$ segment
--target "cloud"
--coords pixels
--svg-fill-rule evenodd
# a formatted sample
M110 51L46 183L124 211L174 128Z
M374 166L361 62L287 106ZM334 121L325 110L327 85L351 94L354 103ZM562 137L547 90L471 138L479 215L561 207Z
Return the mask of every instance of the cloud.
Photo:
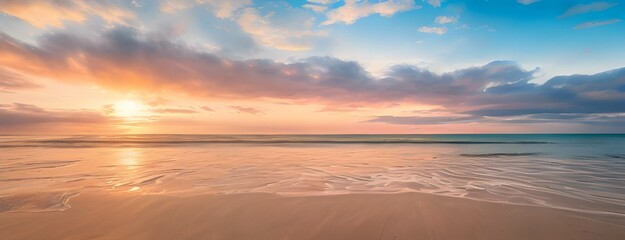
M154 107L161 106L165 105L170 102L170 100L160 97L154 97L152 98L144 98L142 102L146 103L149 106Z
M261 110L254 108L250 107L236 106L231 106L229 107L235 110L240 113L245 113L255 115L263 114L265 113Z
M322 22L322 25L329 25L337 23L351 24L355 23L359 19L370 15L377 14L386 17L392 16L396 13L420 8L420 6L416 5L413 0L391 0L374 3L370 3L367 1L346 0L345 4L335 9L331 10L326 13L327 19L326 21Z
M328 7L326 6L318 5L306 4L302 6L305 8L307 8L317 13L322 13L326 11Z
M113 122L113 120L95 111L79 110L70 111L68 110L62 110L52 111L41 108L34 105L19 103L15 103L9 104L0 105L0 129L4 131L9 131L13 128L30 127L35 125L82 124L103 124Z
M544 126L547 124L558 124L547 128L543 131L549 132L560 131L568 132L573 131L577 132L580 128L584 132L606 132L625 131L625 114L620 113L618 114L534 114L515 116L498 117L466 116L447 116L433 117L411 116L374 116L365 122L390 124L399 125L435 125L484 123L493 126L497 124L506 126L524 124L537 124ZM568 129L562 125L573 125L578 127Z
M160 10L167 13L173 13L185 9L200 6L206 7L208 9L216 16L220 18L229 18L233 17L235 12L244 8L248 6L252 5L252 0L230 0L226 1L218 0L161 0L160 5Z
M17 112L24 112L37 113L41 113L45 112L45 110L41 108L31 104L15 103L14 102L12 106L9 105L10 109Z
M300 10L291 9L290 11L286 10L280 17L273 13L262 16L258 10L253 8L245 8L237 21L243 31L249 34L255 39L264 45L274 48L284 50L298 51L310 49L317 38L325 36L325 32L312 30L315 19L306 15L305 13L296 13Z
M40 88L40 86L29 80L24 76L20 74L10 70L0 67L0 90L3 91L22 89Z
M497 31L488 25L482 25L480 26L475 28L473 28L477 30L484 29L490 32L495 32Z
M612 24L617 23L623 21L620 19L610 19L612 20L598 21L594 21L586 22L579 24L574 27L574 29L582 29L595 27Z
M542 0L517 0L517 2L524 5L529 5L540 1Z
M482 119L480 117L472 116L438 116L434 117L430 116L377 116L365 122L378 122L390 124L407 125L428 125L443 124L458 123L475 122Z
M593 3L585 4L578 4L571 7L561 15L560 14L559 18L564 18L572 16L586 13L590 12L594 12L603 11L608 9L617 5L616 3L598 2L591 2Z
M22 20L38 28L44 28L50 26L59 28L64 27L64 21L79 22L83 22L92 16L97 16L109 23L124 24L127 20L135 17L133 13L114 4L114 1L92 1L68 0L49 1L27 0L20 1L11 0L7 1L0 1L0 12L13 16Z
M151 109L151 111L156 113L171 114L190 114L197 113L197 111L191 109L177 108L160 108L156 109Z
M447 28L445 27L430 27L424 26L420 28L419 27L418 31L424 33L431 33L439 35L443 35L443 34L447 33Z
M492 102L488 105L465 113L476 115L487 116L509 116L535 114L582 114L615 113L625 112L625 105L617 103L625 100L625 68L613 70L592 75L582 75L560 76L552 78L542 85L537 85L522 81L512 84L497 86L484 90L491 96L480 100L477 102Z
M201 109L208 112L213 112L215 111L211 108L207 106L202 106Z
M144 6L146 4L141 0L132 0L131 4L135 7L138 8L140 8Z
M458 19L457 17L449 16L451 17L443 16L437 16L435 20L436 23L440 24L444 24L453 23L458 21Z
M321 109L317 111L319 112L348 112L359 111L360 109L365 107L366 106L355 104L342 104L344 105L332 106L325 106Z
M495 61L485 65L470 67L444 73L437 73L411 65L398 65L390 67L381 77L373 76L358 63L329 57L311 57L288 63L282 63L264 59L234 60L217 56L178 42L172 42L125 27L112 29L95 40L87 39L71 33L61 32L42 36L36 45L21 42L5 34L0 34L0 65L7 69L33 76L45 76L50 79L98 85L109 89L138 92L175 92L209 99L284 100L298 104L315 103L331 109L343 109L350 106L382 107L394 103L441 106L452 113L476 117L508 117L542 114L616 114L625 112L625 68L589 75L556 76L542 84L531 83L540 69L527 70L510 61ZM232 107L238 111L246 112L245 108Z
M434 7L440 7L441 5L441 0L427 0L427 3Z
M320 4L322 4L326 5L336 3L340 1L338 0L308 0L308 2Z

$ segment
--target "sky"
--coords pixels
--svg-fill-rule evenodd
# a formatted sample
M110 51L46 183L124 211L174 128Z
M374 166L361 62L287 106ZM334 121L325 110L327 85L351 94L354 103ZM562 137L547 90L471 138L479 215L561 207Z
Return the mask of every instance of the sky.
M295 1L213 0L91 0L0 0L0 134L247 134L510 133L625 133L625 2L617 0L376 0L299 0Z

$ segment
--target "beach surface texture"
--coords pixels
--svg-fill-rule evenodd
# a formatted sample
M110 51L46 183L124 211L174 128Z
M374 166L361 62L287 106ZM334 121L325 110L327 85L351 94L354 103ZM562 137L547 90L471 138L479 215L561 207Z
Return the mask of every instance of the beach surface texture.
M595 217L569 211L537 207L481 202L472 200L415 193L394 194L358 194L327 196L289 197L266 194L206 195L182 197L154 196L84 195L71 199L71 208L66 210L30 213L0 213L0 231L5 239L223 239L604 239L625 239L625 226L599 220Z

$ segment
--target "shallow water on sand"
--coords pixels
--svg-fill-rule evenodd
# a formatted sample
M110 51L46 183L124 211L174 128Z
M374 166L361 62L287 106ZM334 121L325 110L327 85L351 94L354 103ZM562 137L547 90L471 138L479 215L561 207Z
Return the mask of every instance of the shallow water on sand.
M239 135L126 135L122 136L80 136L60 137L0 136L0 212L23 211L49 211L67 209L69 198L83 192L110 192L124 194L157 194L188 195L209 193L222 194L256 192L264 192L288 195L326 195L330 194L420 192L498 202L544 206L625 217L625 135L332 135L308 136L284 135L262 136Z

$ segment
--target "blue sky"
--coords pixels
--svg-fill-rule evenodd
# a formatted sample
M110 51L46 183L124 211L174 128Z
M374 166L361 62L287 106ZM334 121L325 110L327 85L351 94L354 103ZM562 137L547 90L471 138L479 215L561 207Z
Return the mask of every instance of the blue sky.
M378 1L300 0L296 1L210 0L134 0L96 1L61 0L57 1L0 1L0 49L4 52L0 57L0 115L22 119L36 113L69 116L78 111L98 123L124 125L113 112L116 101L121 106L144 105L149 125L158 119L168 124L189 121L179 114L197 114L202 121L198 125L208 122L226 132L244 127L252 132L266 133L275 131L274 122L292 123L295 118L287 113L302 110L299 121L310 121L309 132L354 132L373 129L378 132L462 132L468 129L519 132L561 131L566 132L621 131L625 110L625 56L625 3L620 1L572 0L392 0ZM36 115L37 123L56 122L60 117ZM85 92L55 103L51 97L75 92ZM252 114L237 124L228 122L234 115ZM84 97L98 95L98 101L75 101ZM279 132L300 133L302 128L294 127ZM338 124L329 126L319 123L329 119Z
M313 31L327 31L328 35L312 43L309 51L277 51L267 50L254 54L258 57L276 59L325 55L358 61L376 68L383 68L389 65L400 63L419 64L446 71L462 67L482 64L495 60L514 60L527 67L541 67L547 75L583 73L594 73L622 66L622 57L625 53L625 23L619 21L625 17L625 5L615 2L581 1L539 1L526 5L513 0L505 1L476 1L444 1L439 8L417 0L412 10L399 11L390 16L385 17L375 13L358 19L353 23L336 23L329 25L319 25L328 19L324 13L292 10L311 3L304 1L292 1L287 3L273 2L255 3L262 14L274 14L275 22L288 21L294 17L288 14L303 14L314 18ZM577 6L592 6L593 4L610 6L603 10L583 12L570 16L563 17L566 11ZM419 32L420 27L431 27L446 28L447 32L441 35ZM575 27L592 21L601 22L617 21L611 24L581 29ZM455 18L456 22L444 24L435 23L435 19L440 16ZM326 12L342 7L341 1L328 5ZM199 27L208 35L212 33L210 28ZM199 12L199 21L202 22L206 16Z
M622 57L625 51L625 22L625 5L617 1L543 0L525 4L512 0L440 1L440 6L434 6L426 1L394 1L408 6L391 10L392 15L382 16L377 13L365 14L351 22L337 22L325 25L329 13L346 6L343 1L232 1L243 3L231 13L237 15L246 8L254 8L259 16L269 21L270 27L283 28L282 35L306 31L321 33L304 36L308 45L306 49L297 51L278 49L268 45L241 29L236 16L218 17L209 10L211 6L183 8L174 13L163 14L160 1L121 1L121 4L137 15L136 21L146 30L160 30L167 25L185 28L184 41L199 43L224 50L222 54L235 58L266 58L282 61L313 56L329 56L361 62L375 72L395 64L417 64L441 72L469 66L481 65L494 60L512 60L528 68L540 67L547 76L578 73L589 74L623 66ZM28 39L46 33L50 28L41 29L17 20L5 13L2 23L3 29L12 34ZM66 21L66 25L87 30L102 27L97 18L90 18L91 24ZM418 32L423 27L446 29L444 34ZM452 22L443 24L434 22L438 16L452 18ZM376 5L387 1L356 1L356 4ZM328 8L322 12L315 12L306 7L311 5ZM570 15L564 15L568 10L577 8L582 9ZM594 21L598 26L577 29ZM325 4L315 2L331 2Z
M625 5L614 2L615 6L602 11L583 13L567 17L560 17L569 9L577 5L597 3L592 1L539 1L525 6L513 0L507 1L481 1L445 1L437 8L422 2L415 2L422 8L398 13L390 17L375 15L365 17L350 25L338 24L327 26L340 43L336 52L341 57L366 61L378 61L388 64L399 63L428 64L438 69L447 70L484 63L494 60L514 60L527 67L540 67L549 75L598 72L622 66L625 53L625 26L623 22L583 29L574 29L578 25L587 22L623 19L625 14ZM444 35L417 32L420 27L443 27L448 29ZM450 24L437 24L434 19L439 16L455 17L458 21ZM324 15L317 14L318 22L323 22ZM302 1L294 1L293 5L301 5ZM340 8L340 2L331 6Z

